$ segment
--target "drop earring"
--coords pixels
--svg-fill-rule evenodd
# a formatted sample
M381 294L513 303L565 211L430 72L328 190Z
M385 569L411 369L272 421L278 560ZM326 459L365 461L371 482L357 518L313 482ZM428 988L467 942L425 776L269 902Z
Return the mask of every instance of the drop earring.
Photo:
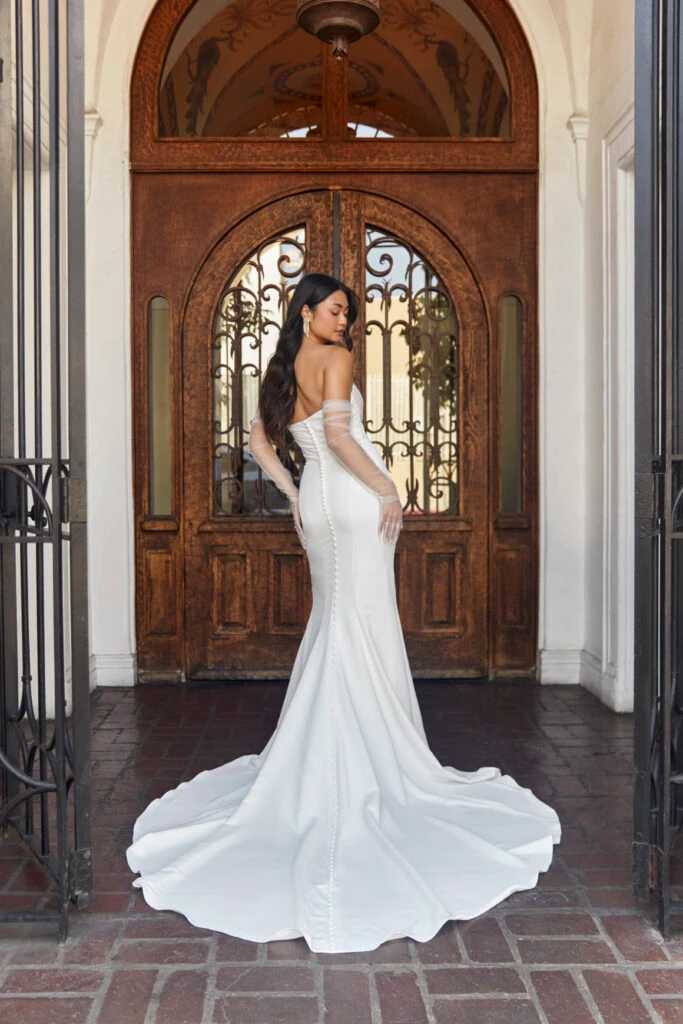
M303 317L303 332L306 337L309 337L310 328L309 325L309 320L305 317Z

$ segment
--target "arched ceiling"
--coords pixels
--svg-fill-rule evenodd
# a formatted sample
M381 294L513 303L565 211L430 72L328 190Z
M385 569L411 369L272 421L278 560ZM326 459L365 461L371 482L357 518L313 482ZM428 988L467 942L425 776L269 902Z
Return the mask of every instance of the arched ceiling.
M294 0L198 0L180 25L165 61L160 100L161 134L178 137L225 137L252 134L319 134L321 121L322 73L320 43L296 27ZM486 27L463 0L444 0L443 6L428 0L382 0L382 23L376 32L352 45L349 55L349 121L359 134L496 137L509 134L508 86L503 59Z

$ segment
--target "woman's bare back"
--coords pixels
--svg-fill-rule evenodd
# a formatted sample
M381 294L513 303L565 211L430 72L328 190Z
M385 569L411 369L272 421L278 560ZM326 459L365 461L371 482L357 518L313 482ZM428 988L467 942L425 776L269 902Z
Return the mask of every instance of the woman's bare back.
M321 410L323 401L324 375L325 368L329 363L332 350L341 348L346 350L346 346L340 343L321 344L304 339L294 362L294 368L297 385L297 397L292 424L305 419Z

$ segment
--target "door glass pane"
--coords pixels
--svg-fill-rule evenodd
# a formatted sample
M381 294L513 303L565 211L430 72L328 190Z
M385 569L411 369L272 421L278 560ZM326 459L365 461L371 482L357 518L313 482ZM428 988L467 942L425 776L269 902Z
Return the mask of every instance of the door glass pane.
M365 240L366 395L365 412L369 436L378 447L395 481L407 513L458 513L458 333L456 317L451 298L437 273L409 244L377 228L367 226Z
M171 445L170 337L169 304L165 298L158 296L150 300L148 307L148 367L149 389L149 473L150 515L170 516L172 512Z
M515 296L505 296L501 308L501 465L502 469L501 492L501 511L505 514L519 514L523 511L522 503L522 308L520 300Z
M213 344L213 393L214 509L216 514L273 513L289 514L289 503L277 488L265 478L247 448L249 427L257 407L261 379L270 358L275 350L291 293L305 271L305 228L301 226L289 230L268 240L252 253L232 277L220 301L215 320ZM280 452L282 457L296 481L297 469L291 452Z
M160 92L160 135L170 137L302 137L319 135L321 127L322 81L321 42L296 26L296 0L235 0L231 3L214 0L198 0L182 22L167 55Z

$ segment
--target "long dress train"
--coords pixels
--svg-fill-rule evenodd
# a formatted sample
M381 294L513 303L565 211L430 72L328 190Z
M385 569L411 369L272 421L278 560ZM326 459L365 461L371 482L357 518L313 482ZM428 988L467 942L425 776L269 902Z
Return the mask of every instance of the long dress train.
M151 907L179 911L194 924L255 941L303 936L312 950L323 952L368 951L394 936L429 940L448 919L473 919L515 891L532 888L551 862L553 844L560 840L557 813L493 766L467 773L440 764L427 745L401 631L394 590L394 546L378 537L379 503L375 494L332 452L322 410L290 428L306 459L299 493L300 511L312 580L313 608L298 652L276 730L261 753L245 756L199 775L151 803L137 820L127 859ZM362 396L354 385L348 433L374 469L386 475L381 459L362 428Z

